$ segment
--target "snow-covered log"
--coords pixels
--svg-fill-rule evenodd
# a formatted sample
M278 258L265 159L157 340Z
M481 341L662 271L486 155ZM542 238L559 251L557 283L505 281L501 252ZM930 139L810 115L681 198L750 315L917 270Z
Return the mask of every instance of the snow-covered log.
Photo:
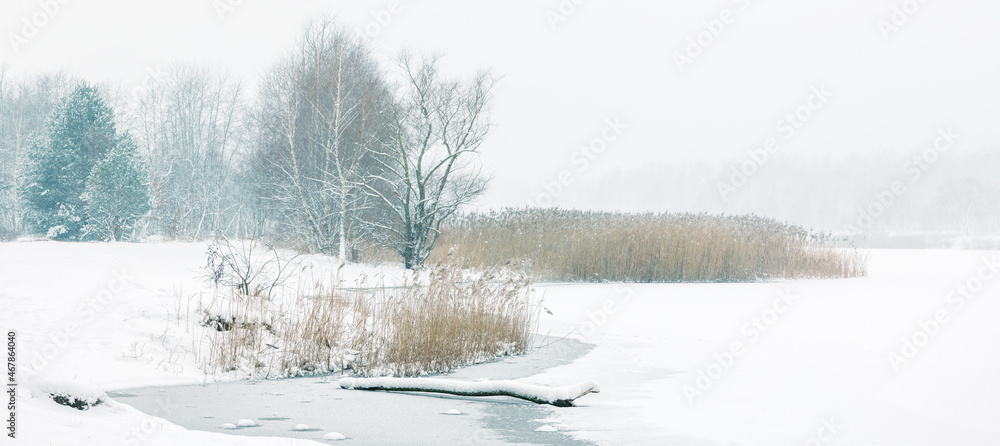
M507 396L526 400L539 404L548 404L561 407L573 407L573 401L590 393L599 393L597 382L589 381L562 387L550 387L503 380L497 381L466 382L462 381L426 378L342 378L339 383L343 389L421 392L430 392L464 396Z

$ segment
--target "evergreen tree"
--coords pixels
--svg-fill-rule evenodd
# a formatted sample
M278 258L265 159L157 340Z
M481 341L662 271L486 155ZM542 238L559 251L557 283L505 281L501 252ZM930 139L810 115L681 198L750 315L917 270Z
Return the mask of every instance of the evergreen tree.
M24 168L24 189L22 193L27 213L25 220L30 229L37 233L44 233L51 238L64 239L80 239L85 222L83 196L87 179L94 167L118 142L112 111L104 102L96 88L84 83L77 87L55 111L47 124L45 134L34 143L28 151Z
M150 210L150 201L148 181L145 167L137 154L137 146L130 137L126 134L108 154L106 158L95 165L88 177L84 196L86 223L84 230L84 236L117 241L127 238L132 234L135 223Z

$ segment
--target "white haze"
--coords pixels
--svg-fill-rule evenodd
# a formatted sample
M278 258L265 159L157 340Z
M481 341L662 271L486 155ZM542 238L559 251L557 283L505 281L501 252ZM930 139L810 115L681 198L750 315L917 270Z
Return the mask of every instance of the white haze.
M496 179L477 207L482 210L507 206L550 205L602 210L753 212L833 231L855 223L860 209L904 174L906 159L932 145L939 129L953 128L961 137L931 170L892 204L891 215L870 228L933 230L942 226L909 209L948 205L964 198L982 203L976 230L998 230L995 170L1000 133L1000 52L1000 3L983 0L937 2L849 0L830 2L720 0L705 2L606 2L589 0L477 2L457 1L303 1L269 2L254 0L65 1L34 37L14 50L10 38L24 32L24 20L42 11L44 2L7 0L0 8L0 60L16 75L63 68L96 82L123 82L126 89L136 88L172 61L191 61L224 66L253 86L260 73L290 48L306 20L330 13L361 32L373 31L372 43L386 64L402 48L445 52L456 74L489 67L502 76L493 114L496 125L481 158ZM777 138L780 145L738 191L722 200L718 181L730 182L731 168L750 159L748 152L770 139ZM728 10L733 18L682 74L673 57ZM789 139L779 128L782 117L806 103L814 87L833 94ZM604 152L583 163L580 150L604 133L611 137ZM891 22L895 9L920 4L912 14L895 12L899 30L884 36L879 21ZM975 195L941 185L969 180L983 189ZM553 24L551 15L561 10L566 20ZM622 131L604 132L610 120Z

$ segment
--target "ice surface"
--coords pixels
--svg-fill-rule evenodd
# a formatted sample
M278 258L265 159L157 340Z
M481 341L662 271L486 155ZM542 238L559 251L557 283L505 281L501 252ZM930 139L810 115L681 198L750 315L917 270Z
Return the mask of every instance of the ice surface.
M262 426L240 430L238 435L257 436L275 436L319 440L325 431L334 430L350 435L349 443L360 446L462 444L462 439L473 439L476 445L541 444L564 446L587 446L591 444L573 440L562 433L534 432L539 423L531 421L548 417L548 406L505 397L473 398L427 393L367 392L341 389L335 380L307 377L292 379L185 386L131 389L122 394L120 401L152 414L163 413L168 420L187 429L220 432L218 420L235 420L239 418L256 418ZM523 378L586 353L587 347L571 340L539 337L533 344L546 346L527 355L461 369L447 378L475 380L486 376L513 379ZM163 412L163 393L169 395L169 405L187 409ZM260 421L277 409L284 417L279 420ZM301 431L292 429L298 424L308 424L312 429ZM463 415L445 415L448 410L460 410ZM386 413L391 413L391 428L386 428Z

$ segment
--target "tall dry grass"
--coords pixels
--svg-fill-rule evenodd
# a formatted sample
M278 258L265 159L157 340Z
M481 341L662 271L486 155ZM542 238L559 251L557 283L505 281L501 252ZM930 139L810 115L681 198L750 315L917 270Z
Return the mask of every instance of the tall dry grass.
M527 351L536 314L530 291L531 280L526 274L502 268L494 268L470 278L457 261L441 262L424 277L414 276L401 287L388 287L363 278L346 288L335 278L300 291L295 302L287 306L278 304L264 293L248 295L230 289L198 309L205 335L195 352L204 370L212 375L234 372L238 375L268 378L348 371L367 376L409 376L450 371L460 366L486 361L502 355L520 354Z
M360 352L354 371L367 376L381 375L411 376L440 371L450 371L460 366L487 361L501 355L521 354L527 351L536 312L529 291L532 280L525 274L505 269L491 268L469 281L457 263L443 263L430 270L429 286L423 287L415 279L396 293L380 292L373 293L374 298L362 300L366 326L353 330L364 335L354 347Z
M503 264L513 259L528 261L540 280L552 281L698 282L743 282L773 279L857 277L867 275L867 258L857 251L828 248L823 236L810 233L799 227L752 215L735 216L694 214L592 212L556 209L507 209L502 211L469 214L458 217L446 225L430 260L435 261L452 252L468 260L472 266L480 268Z

